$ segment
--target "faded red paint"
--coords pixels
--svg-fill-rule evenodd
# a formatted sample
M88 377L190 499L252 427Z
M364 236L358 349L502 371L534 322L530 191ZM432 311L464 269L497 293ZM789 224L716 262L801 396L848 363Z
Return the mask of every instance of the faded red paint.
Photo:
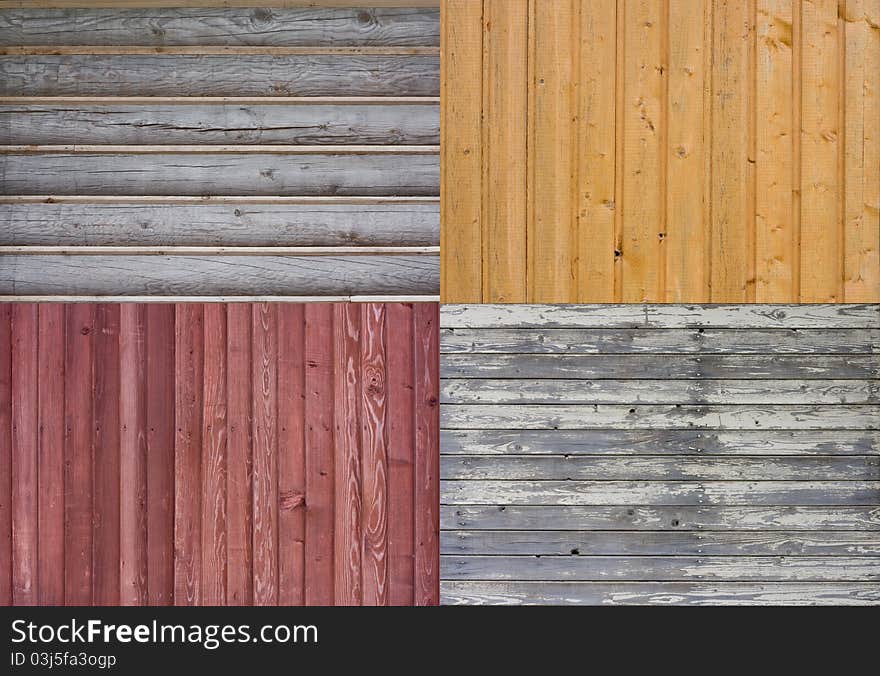
M0 604L191 605L438 604L438 305L432 304L4 304L0 306Z

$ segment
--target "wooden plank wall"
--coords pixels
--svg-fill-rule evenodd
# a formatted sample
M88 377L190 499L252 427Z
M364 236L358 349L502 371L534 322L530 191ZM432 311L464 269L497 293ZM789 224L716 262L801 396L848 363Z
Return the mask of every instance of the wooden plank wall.
M594 302L721 303L878 302L880 290L880 0L443 0L442 301L451 303Z
M436 299L439 281L439 9L428 7L307 8L177 7L81 9L12 9L4 2L0 20L0 296L353 296Z
M196 304L6 304L0 308L0 604L29 605L387 605L436 604L438 600L438 306L434 304Z
M635 305L572 306L444 305L441 311L441 586L443 603L570 604L880 604L880 305L723 306Z

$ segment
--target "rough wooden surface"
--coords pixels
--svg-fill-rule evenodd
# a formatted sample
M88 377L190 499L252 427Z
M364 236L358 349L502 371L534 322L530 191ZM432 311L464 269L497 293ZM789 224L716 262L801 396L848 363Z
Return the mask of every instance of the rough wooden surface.
M0 486L7 535L0 538L0 560L11 562L0 597L2 605L288 605L350 603L373 605L437 604L437 472L424 482L424 458L436 465L438 436L425 429L424 405L414 406L413 387L423 399L436 402L437 364L410 349L391 357L385 340L407 336L411 345L437 342L436 305L382 304L167 304L0 304L0 346L8 346L6 365L0 371L0 421L5 438L0 456L12 472ZM350 446L340 450L345 430Z
M880 526L879 356L877 352L878 305L622 306L444 305L441 316L441 595L444 603L876 604L880 559L875 534Z

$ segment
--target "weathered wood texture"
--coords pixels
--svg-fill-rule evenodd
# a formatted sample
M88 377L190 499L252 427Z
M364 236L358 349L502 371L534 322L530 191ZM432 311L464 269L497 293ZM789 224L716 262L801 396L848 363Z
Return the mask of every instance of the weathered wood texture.
M876 536L880 525L880 356L876 349L880 306L649 306L451 306L441 311L441 591L445 603L750 604L880 604L880 550Z
M0 304L0 342L6 362L0 366L0 459L7 470L0 495L0 561L6 562L0 600L3 605L299 605L306 604L431 605L438 603L438 552L422 544L438 542L437 435L420 431L429 422L436 431L437 350L424 352L423 344L437 344L437 307L433 304L176 304Z
M748 0L443 0L442 73L443 145L443 302L672 303L877 302L880 298L880 16L879 0Z
M439 243L439 9L420 7L335 7L28 9L4 11L0 19L0 246L205 246L436 247ZM169 250L169 258L103 258L99 252L43 252L5 252L0 295L229 296L436 296L439 288L439 254L434 250L398 255L317 261L264 253L232 258L222 251L189 258Z

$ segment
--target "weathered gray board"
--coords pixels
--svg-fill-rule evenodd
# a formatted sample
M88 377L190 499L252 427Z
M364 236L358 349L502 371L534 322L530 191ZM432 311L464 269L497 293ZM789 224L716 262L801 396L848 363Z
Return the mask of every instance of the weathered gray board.
M444 603L745 604L880 604L880 356L877 352L880 305L726 306L445 306L441 309L441 589Z
M0 13L0 165L0 247L159 247L148 256L133 252L0 252L0 295L37 296L396 296L433 298L439 291L439 218L439 10L435 8L290 8L26 9ZM176 247L384 247L380 252L315 256L218 251L193 256L173 252ZM425 247L421 252L392 251L399 247Z

